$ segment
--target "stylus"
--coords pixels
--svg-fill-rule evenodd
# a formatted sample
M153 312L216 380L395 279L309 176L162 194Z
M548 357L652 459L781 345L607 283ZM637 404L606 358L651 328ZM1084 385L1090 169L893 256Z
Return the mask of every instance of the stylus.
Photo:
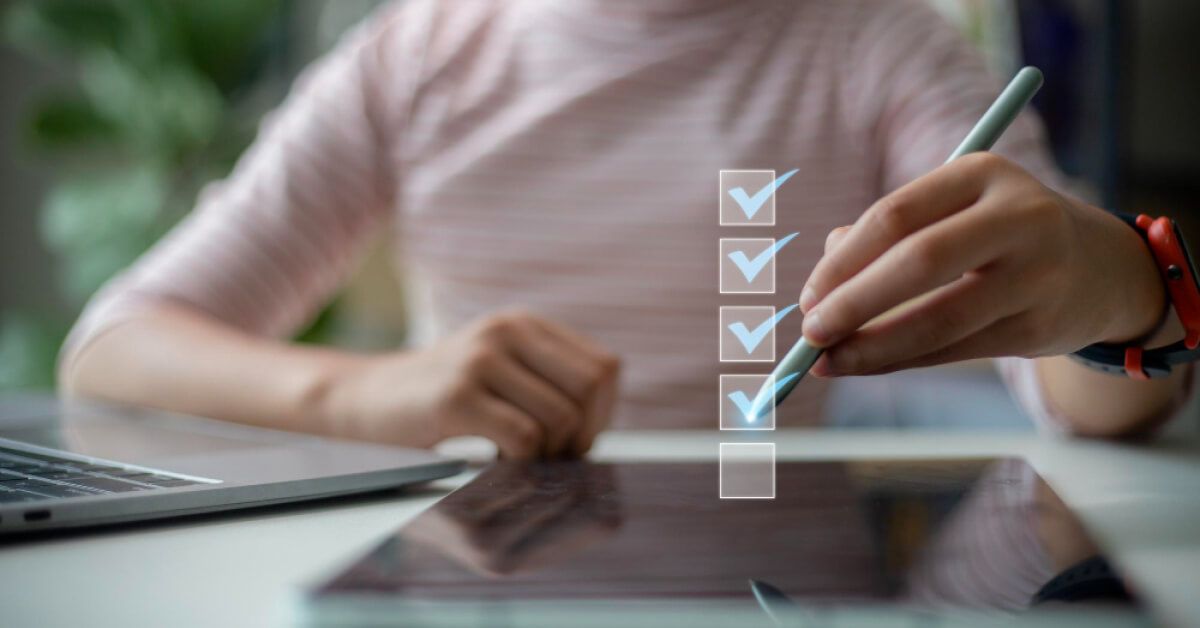
M785 622L786 619L795 619L799 608L791 598L778 588L764 581L753 579L749 580L752 592L759 605L775 625L782 626L792 622Z
M948 163L965 154L989 150L1032 98L1043 84L1043 74L1036 67L1026 66L1018 72L946 161ZM802 336L780 361L755 399L765 399L776 381L783 383L774 390L774 405L778 406L792 391L821 355L822 349L808 343ZM765 404L756 404L759 414L771 407ZM795 373L799 376L787 378Z

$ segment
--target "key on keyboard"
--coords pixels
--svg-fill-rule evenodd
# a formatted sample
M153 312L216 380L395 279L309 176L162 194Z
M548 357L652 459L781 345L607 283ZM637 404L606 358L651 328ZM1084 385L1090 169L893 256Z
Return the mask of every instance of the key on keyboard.
M43 454L36 454L0 446L0 503L71 497L78 497L163 489L197 484L190 480L111 465L87 463Z

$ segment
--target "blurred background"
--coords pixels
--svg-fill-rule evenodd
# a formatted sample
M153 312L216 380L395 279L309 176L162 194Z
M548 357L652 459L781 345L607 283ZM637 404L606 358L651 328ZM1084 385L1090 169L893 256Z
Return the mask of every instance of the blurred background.
M297 71L334 44L339 35L380 3L373 0L0 0L0 64L5 88L0 92L0 243L0 389L52 388L56 349L87 298L108 278L133 260L190 209L201 186L226 174L253 137L260 117L281 101ZM1026 62L1043 68L1048 82L1034 103L1047 121L1057 160L1104 207L1174 215L1200 244L1200 61L1194 41L1200 22L1200 3L1123 0L929 0L980 47L999 76L1008 76ZM850 426L869 414L877 423L881 405L895 416L906 414L936 423L968 406L982 424L1025 426L990 373L960 368L876 382L874 393L846 396L830 405L836 421ZM402 298L378 254L301 339L361 348L393 346L404 337Z

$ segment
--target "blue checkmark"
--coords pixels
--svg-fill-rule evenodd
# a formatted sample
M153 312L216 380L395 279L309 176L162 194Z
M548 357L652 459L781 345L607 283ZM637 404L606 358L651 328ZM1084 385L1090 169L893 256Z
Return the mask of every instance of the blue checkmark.
M793 239L798 236L798 233L793 233L778 241L760 253L753 259L749 259L743 251L739 250L727 255L742 273L748 282L753 282L755 278L766 266L774 255Z
M782 310L756 327L753 331L749 330L744 323L740 321L730 324L728 328L742 344L747 353L752 354L766 336L785 316L798 307L796 303Z
M735 404L747 422L752 423L756 422L764 413L768 400L766 386L757 393L753 403L743 391L739 390L727 395L730 400ZM799 376L799 373L792 373L777 382L771 391L769 399L773 400L780 389Z
M777 178L762 188L752 196L748 196L747 192L740 186L728 190L728 194L735 200L748 219L752 219L766 202L774 194L775 190L799 171L794 169Z

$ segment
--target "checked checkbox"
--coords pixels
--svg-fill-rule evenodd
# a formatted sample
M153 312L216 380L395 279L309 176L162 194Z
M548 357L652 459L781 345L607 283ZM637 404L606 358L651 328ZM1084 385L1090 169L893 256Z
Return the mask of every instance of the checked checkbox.
M794 304L777 312L773 306L724 306L719 308L720 329L719 350L719 358L721 362L773 362L775 358L775 330L778 324L799 306Z
M777 254L791 241L800 234L793 233L778 241L772 238L723 238L719 241L720 259L720 278L719 293L724 294L752 293L763 294L771 294L775 292L776 260Z
M721 374L719 378L720 401L719 416L719 430L728 430L766 431L775 429L774 394L776 387L774 377L769 374Z
M719 206L719 224L723 226L774 226L776 218L776 192L784 183L799 171L792 170L778 177L775 170L720 170L719 175L720 201Z

